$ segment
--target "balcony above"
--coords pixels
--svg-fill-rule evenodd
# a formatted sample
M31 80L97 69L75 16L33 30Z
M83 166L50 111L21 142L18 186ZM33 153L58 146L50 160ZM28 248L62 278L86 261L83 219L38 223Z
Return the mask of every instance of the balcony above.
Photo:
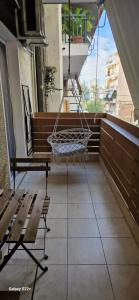
M63 41L65 43L69 43L69 35L71 43L89 43L90 41L88 32L91 31L93 25L88 18L85 12L81 14L71 14L70 17L70 24L69 23L69 15L67 14L63 14L62 17L62 23ZM69 31L69 26L70 26L70 30Z
M86 58L88 51L88 45L87 43L75 44L72 43L71 46L71 76L74 77L75 77L76 74L77 76L80 74L81 70ZM63 47L63 72L65 80L68 75L69 57L69 53L68 44L64 44Z

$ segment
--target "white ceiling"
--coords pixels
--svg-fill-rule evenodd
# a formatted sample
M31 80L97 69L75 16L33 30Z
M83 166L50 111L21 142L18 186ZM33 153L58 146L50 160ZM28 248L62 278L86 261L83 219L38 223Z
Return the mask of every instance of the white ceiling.
M53 4L64 3L68 3L68 0L42 0L44 4ZM71 0L71 3L78 3L76 4L80 3L78 4L83 3L95 3L99 1L95 0Z

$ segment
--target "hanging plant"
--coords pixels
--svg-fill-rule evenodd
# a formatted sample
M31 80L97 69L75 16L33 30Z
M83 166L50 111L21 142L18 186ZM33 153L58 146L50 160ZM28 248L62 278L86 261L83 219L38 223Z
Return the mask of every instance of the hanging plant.
M58 89L55 88L55 78L56 68L54 67L49 66L45 66L44 69L43 73L44 73L43 87L44 89L44 95L47 96L53 92L56 92L54 91Z

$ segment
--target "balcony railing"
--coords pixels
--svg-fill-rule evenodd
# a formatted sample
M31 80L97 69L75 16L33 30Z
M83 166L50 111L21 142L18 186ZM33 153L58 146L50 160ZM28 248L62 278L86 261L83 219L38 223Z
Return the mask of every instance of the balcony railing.
M70 38L72 43L89 43L90 41L87 31L87 25L88 19L85 14L75 15L77 14L73 14L71 15L70 28ZM64 43L68 43L69 41L69 16L67 15L63 15L62 18L62 23L63 41Z

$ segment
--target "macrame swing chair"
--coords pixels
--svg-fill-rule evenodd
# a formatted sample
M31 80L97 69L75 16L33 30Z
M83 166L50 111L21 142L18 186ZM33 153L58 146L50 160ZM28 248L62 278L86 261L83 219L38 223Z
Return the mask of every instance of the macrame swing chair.
M87 120L83 111L81 103L81 99L78 95L76 91L72 77L71 78L70 66L71 54L70 56L71 50L71 40L70 31L71 25L70 4L70 0L69 1L69 68L68 72L70 81L71 79L73 97L74 95L78 108L79 106L79 114L81 125L81 127L75 128L71 128L60 131L57 131L57 128L60 117L60 113L61 113L64 100L64 96L63 95L59 110L54 127L53 133L49 136L47 140L50 145L51 145L52 149L52 154L54 158L66 157L67 158L72 157L73 159L78 156L82 157L86 155L87 153L87 148L88 142L93 133L90 129Z
M51 145L52 149L52 153L54 157L72 157L86 154L87 152L87 148L88 142L92 134L93 134L89 127L87 120L83 111L81 105L80 101L78 101L78 96L75 97L76 101L81 110L81 113L79 110L79 114L81 125L81 127L75 128L71 128L59 131L57 131L57 128L60 117L61 110L63 105L64 97L62 99L60 106L59 113L58 113L54 127L53 133L49 136L47 140L50 145ZM84 118L84 123L81 115L82 114Z

